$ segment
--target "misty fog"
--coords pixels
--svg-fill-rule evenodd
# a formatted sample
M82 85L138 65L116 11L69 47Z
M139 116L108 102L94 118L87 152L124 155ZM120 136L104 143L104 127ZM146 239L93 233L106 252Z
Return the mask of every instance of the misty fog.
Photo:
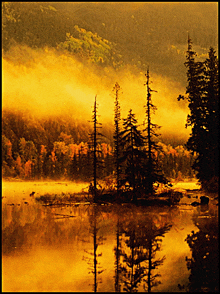
M114 97L112 91L114 85L116 81L120 84L122 91L120 97L122 117L126 117L129 109L132 108L140 124L143 122L145 114L144 106L146 102L146 88L143 84L147 81L144 73L129 65L118 71L108 68L101 69L90 64L84 64L78 61L71 56L56 53L54 50L48 48L42 49L32 49L26 46L18 46L13 48L8 52L3 60L3 109L27 111L38 118L64 114L81 122L87 122L91 117L91 113L95 95L97 94L98 108L98 112L103 126L113 123L114 109ZM178 103L177 98L180 92L184 92L184 89L178 82L165 77L154 74L152 69L151 79L152 83L151 88L158 92L153 93L152 98L153 102L158 108L153 119L158 125L162 126L161 133L167 133L187 138L189 130L185 128L185 122L188 111L186 102Z
M141 125L144 118L144 107L146 100L145 75L148 65L150 70L151 88L158 92L153 92L152 99L153 103L158 109L152 121L162 127L161 134L171 135L187 140L191 129L184 129L188 110L186 102L177 102L177 97L185 92L186 82L185 54L187 49L187 36L189 32L200 61L206 59L209 46L214 46L217 50L217 4L212 2L127 2L123 3L111 2L42 2L42 5L37 2L16 2L4 11L8 16L3 21L3 110L8 109L27 111L31 114L40 118L61 115L73 118L79 122L89 123L95 95L97 95L98 111L103 127L113 125L114 101L112 90L117 81L121 87L123 94L120 95L122 117L126 117L128 111L131 107ZM116 70L109 66L103 67L89 63L85 60L80 60L66 51L57 51L57 46L66 39L66 32L76 37L75 25L110 41L117 53L121 55L124 64L121 68Z

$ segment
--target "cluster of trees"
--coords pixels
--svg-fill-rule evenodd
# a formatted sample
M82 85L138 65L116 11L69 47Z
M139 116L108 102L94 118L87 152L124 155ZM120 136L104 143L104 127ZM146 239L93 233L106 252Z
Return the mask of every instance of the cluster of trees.
M119 99L120 87L117 82L113 89L115 96L115 104L114 131L113 138L106 138L110 136L106 130L104 135L99 132L100 125L97 112L98 106L95 98L92 120L93 126L86 129L86 125L78 125L71 120L65 118L47 119L36 119L27 114L3 111L3 128L2 151L3 177L17 177L25 179L36 179L45 178L93 181L93 187L97 188L98 180L112 176L115 180L116 191L127 189L132 190L134 195L143 194L150 194L154 192L153 184L157 182L167 184L170 178L193 177L191 166L193 158L182 146L178 146L174 149L158 141L157 125L152 123L152 115L156 108L152 103L151 96L152 90L149 85L149 71L147 71L146 78L147 95L146 100L146 120L139 125L131 108L126 119L121 120Z
M164 176L159 168L158 161L154 153L160 148L153 138L159 135L155 132L158 126L152 123L151 113L157 108L152 104L151 95L152 90L149 86L149 69L146 75L147 96L145 108L146 108L146 118L143 124L143 128L141 129L134 114L130 108L127 118L123 120L123 128L121 125L119 98L120 87L118 83L116 83L114 88L115 92L115 114L114 151L115 149L114 155L116 175L117 191L119 193L120 188L128 184L130 189L133 191L133 197L137 198L137 194L151 194L154 192L153 185L156 181L164 184L168 184L168 180Z
M121 59L121 55L116 53L115 45L111 42L98 36L97 33L93 33L82 28L80 28L76 25L73 27L78 34L77 37L74 37L69 33L66 34L66 41L62 42L57 46L58 50L66 50L71 53L75 56L84 60L88 60L90 62L104 66L111 66L116 69L120 67L124 63Z
M188 105L190 112L187 118L186 128L188 125L193 129L188 140L187 145L188 150L196 153L196 159L193 164L193 168L197 172L197 176L202 185L203 188L217 190L219 178L219 90L218 67L218 59L215 51L211 46L209 51L208 58L203 62L196 60L196 53L192 48L192 41L188 36L188 47L185 65L187 68L187 72L188 84L186 90L187 97L180 95L177 100L187 99L189 103Z
M34 48L43 48L46 46L52 47L60 52L64 52L66 54L73 54L75 58L98 65L105 66L111 66L116 69L117 69L123 64L122 55L119 54L115 44L101 37L97 34L78 26L72 18L66 18L60 11L59 6L58 9L46 3L15 3L5 2L2 4L3 18L2 26L3 38L3 49L5 53L13 46L17 44L24 44ZM62 21L64 16L66 24Z
M53 142L53 147L51 152L47 145L41 145L40 153L33 141L27 141L24 137L20 138L18 143L19 149L13 153L13 145L9 139L4 135L2 137L2 157L3 177L17 177L23 179L36 179L47 178L77 180L88 180L91 176L92 161L88 151L89 147L88 143L80 142L82 143L77 144L72 140L72 136L61 132L59 141ZM174 179L193 178L195 175L191 166L196 156L192 154L182 145L175 147L159 142L158 145L161 146L161 151L155 152L155 155L166 177L170 179ZM106 143L102 143L97 146L100 160L103 162L104 169L100 169L99 176L102 178L109 176L113 170L113 149L111 145Z
M115 182L114 185L117 192L117 197L121 197L121 192L130 191L132 196L133 201L136 201L138 196L151 195L155 192L154 183L169 185L169 182L161 169L159 160L159 154L163 153L162 146L154 139L160 135L156 132L160 127L152 122L152 114L156 109L152 102L151 95L152 90L150 87L149 69L146 75L146 86L147 90L146 105L146 118L143 124L138 125L137 119L130 108L127 118L123 119L123 125L121 121L120 105L119 100L120 86L117 82L113 89L115 96L114 137L113 146L113 154L112 158L107 151L106 162L100 157L100 150L98 150L98 145L103 135L99 132L100 124L98 121L98 110L97 103L95 98L92 120L93 126L93 131L90 135L88 154L87 158L91 160L92 164L92 182L90 187L95 200L97 195L98 178L103 174L104 163L108 166L109 161ZM171 156L171 164L167 161L169 171L171 167L172 171L169 176L175 171L175 161ZM187 167L179 160L179 164L187 173ZM181 172L179 171L177 176L181 178ZM174 149L173 158L177 154ZM165 167L167 163L163 162ZM188 176L192 176L191 172ZM160 159L164 157L162 155Z
M90 179L92 175L91 170L93 169L90 151L92 147L89 143L90 136L88 134L93 132L88 125L77 125L73 121L68 122L58 118L44 121L23 117L19 114L3 111L2 122L2 173L3 177L17 177L23 179L36 179L47 178L77 180L86 180ZM173 147L169 144L158 142L159 150L154 152L164 173L167 178L171 179L190 177L195 176L191 167L195 155L191 154L185 147L181 145ZM105 137L102 137L103 141L98 142L97 147L97 154L102 167L98 171L99 177L104 178L112 174L114 167L116 175L117 173L114 163L114 156L113 143L105 143ZM109 137L109 132L105 133L103 127L103 133Z

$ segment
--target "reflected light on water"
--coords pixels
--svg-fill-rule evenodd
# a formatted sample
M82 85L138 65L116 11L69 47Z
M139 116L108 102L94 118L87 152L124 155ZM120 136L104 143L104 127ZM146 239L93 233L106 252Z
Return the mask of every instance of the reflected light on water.
M87 272L87 266L78 253L77 247L70 251L65 249L56 250L49 248L47 249L36 249L29 254L10 257L4 257L3 262L3 290L12 292L21 291L26 291L30 292L35 291L58 291L56 292L65 291L65 292L72 291L78 291L82 289L85 291L91 291L91 287L85 283L85 272ZM89 283L89 276L88 281Z
M195 251L201 251L201 259L203 253L192 241L197 234L201 240L205 240L208 252L215 255L217 217L216 208L212 204L206 209L184 205L177 207L140 207L129 205L94 206L90 205L83 205L59 207L46 207L32 199L27 205L23 199L22 192L17 190L14 195L18 201L12 204L10 196L6 192L2 207L2 222L3 252L2 263L3 291L18 292L42 292L46 291L55 292L87 292L100 291L104 292L125 291L152 291L171 292L186 291L189 283L190 271L187 267L186 257L190 260ZM33 188L30 184L23 188L27 194L35 190L40 193L40 183ZM191 263L193 281L195 281L198 262L196 259L197 264ZM64 186L53 183L50 188L58 185L57 194ZM5 191L10 191L5 183ZM206 278L206 271L202 272ZM195 285L191 285L191 289L194 289ZM181 290L178 285L183 285ZM213 233L209 230L213 227Z

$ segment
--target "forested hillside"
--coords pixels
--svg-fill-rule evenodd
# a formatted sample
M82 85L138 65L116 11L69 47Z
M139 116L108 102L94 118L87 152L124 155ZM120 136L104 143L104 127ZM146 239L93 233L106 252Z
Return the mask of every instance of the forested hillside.
M76 38L79 32L74 28L77 26L98 35L102 38L107 40L115 45L115 50L122 56L125 63L132 63L139 66L145 70L147 65L151 66L155 73L173 77L178 76L178 80L185 81L184 68L183 64L187 38L187 32L190 32L196 50L199 55L207 54L207 50L210 46L217 47L218 40L217 27L217 3L187 3L183 2L165 3L137 3L131 2L126 4L113 2L108 3L74 2L67 3L59 2L6 2L3 5L3 47L6 51L15 42L22 43L32 47L42 47L46 45L51 47L55 47L66 40L67 33Z

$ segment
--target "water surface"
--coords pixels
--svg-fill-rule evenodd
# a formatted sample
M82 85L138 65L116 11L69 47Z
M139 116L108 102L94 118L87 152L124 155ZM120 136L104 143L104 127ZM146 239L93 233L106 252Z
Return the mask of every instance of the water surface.
M34 190L36 195L58 192L77 192L81 186L67 183L42 183L3 183L2 216L3 257L2 261L3 291L26 291L87 292L95 291L110 292L153 291L157 292L202 291L218 291L218 210L213 198L207 207L194 207L189 205L200 192L192 192L190 198L185 196L178 207L139 207L132 205L89 205L85 204L55 207L44 206L35 201L35 197L28 196Z

